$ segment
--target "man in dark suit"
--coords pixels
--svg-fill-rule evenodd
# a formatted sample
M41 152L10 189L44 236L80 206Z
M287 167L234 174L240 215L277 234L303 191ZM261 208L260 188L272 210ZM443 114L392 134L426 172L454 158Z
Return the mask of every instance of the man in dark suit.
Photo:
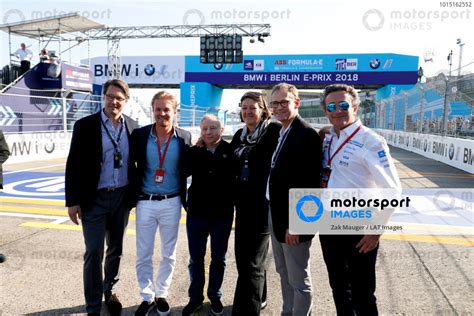
M181 210L186 200L186 174L182 171L184 153L191 144L191 133L173 125L177 109L177 100L173 95L165 91L161 91L154 96L151 102L155 123L143 127L133 132L132 139L132 160L137 166L137 174L135 186L137 198L136 236L137 252L137 260L136 265L137 277L143 301L134 315L145 315L156 306L159 316L169 315L170 307L166 299L173 275L176 259L176 248ZM160 232L161 250L161 259L156 281L153 277L153 257L156 234L158 227Z
M10 154L9 148L4 136L4 135L1 129L0 132L0 189L3 189L3 175L2 164L9 158Z
M3 188L3 171L2 166L5 161L9 158L10 154L9 148L4 136L2 130L0 130L0 190L4 189ZM3 263L6 259L5 255L1 254L0 255L0 263Z
M282 315L310 315L312 308L312 285L310 269L310 248L313 235L293 235L289 233L289 189L294 188L317 188L320 184L320 177L322 153L321 141L317 132L298 115L299 101L296 87L286 83L282 83L275 86L272 91L270 104L275 118L282 123L282 127L277 147L273 153L268 184L268 190L270 205L270 219L272 246L274 254L276 269L280 276L283 300Z
M127 224L130 210L134 205L134 197L131 185L134 181L134 167L129 156L129 147L131 131L138 127L135 121L121 114L129 98L129 89L127 84L121 80L114 79L106 82L103 88L104 102L104 108L99 112L81 119L77 121L74 127L70 150L66 165L65 181L66 204L70 218L76 225L81 219L85 243L84 268L83 272L86 307L87 313L91 315L100 315L102 294L111 315L119 315L123 307L114 292L114 286L118 281L120 260L122 255L123 239ZM107 249L103 277L102 264L104 253L104 239L107 243Z

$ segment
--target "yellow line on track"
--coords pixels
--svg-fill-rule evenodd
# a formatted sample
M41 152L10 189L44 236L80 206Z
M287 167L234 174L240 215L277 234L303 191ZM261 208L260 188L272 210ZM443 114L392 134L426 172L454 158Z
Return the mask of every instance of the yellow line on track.
M382 236L382 239L389 240L408 241L429 243L444 244L458 245L465 246L470 246L470 247L474 246L474 238L460 237L434 236L422 235L410 235L406 234L400 235L386 234Z
M14 206L10 206L0 205L0 212L22 213L31 214L49 215L60 216L68 216L67 211L66 209L58 210L60 209L54 209L42 208L32 207Z
M0 203L8 203L29 204L39 205L60 206L65 206L65 204L64 200L45 200L41 199L21 198L0 197Z
M429 236L417 235L395 235L387 234L382 236L382 239L389 240L407 241L418 242L456 245L467 246L471 247L474 246L474 239L471 238L461 237ZM19 225L22 227L45 228L53 229L66 230L81 231L81 226L69 224L56 224L36 222L26 222ZM136 235L136 229L127 229L127 235ZM185 223L185 219L181 219L181 223Z

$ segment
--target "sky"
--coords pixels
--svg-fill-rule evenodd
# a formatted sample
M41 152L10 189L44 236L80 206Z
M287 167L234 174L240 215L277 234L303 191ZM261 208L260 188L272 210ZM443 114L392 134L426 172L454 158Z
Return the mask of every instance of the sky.
M352 1L348 0L322 1L315 0L287 1L270 0L248 1L161 1L147 0L125 1L121 0L107 1L22 1L0 0L0 24L78 11L82 15L107 26L143 26L160 25L250 23L257 24L271 24L271 36L265 39L265 43L256 42L252 44L245 38L243 48L245 54L305 54L392 53L418 56L427 77L449 70L448 55L453 50L453 72L458 68L460 47L456 42L458 38L464 43L462 59L462 72L470 73L474 72L474 37L472 33L474 17L473 2L449 2L426 0L373 1L369 0ZM199 54L199 39L195 38L177 39L125 40L121 42L121 56L160 55L167 56ZM9 63L7 33L0 31L0 61L2 66ZM230 108L235 107L239 97L244 91L224 91L223 102ZM106 41L91 42L91 57L107 55ZM38 43L33 40L12 36L12 47L16 48L24 41L34 51L38 51ZM76 61L87 58L87 45L72 49L70 57ZM472 5L469 7L448 7L452 3ZM151 98L154 91L144 91L143 96Z

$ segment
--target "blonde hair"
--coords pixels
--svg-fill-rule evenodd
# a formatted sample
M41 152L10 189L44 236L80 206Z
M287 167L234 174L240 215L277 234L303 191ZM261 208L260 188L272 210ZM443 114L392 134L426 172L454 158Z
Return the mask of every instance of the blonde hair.
M272 94L273 96L274 92L282 90L292 94L294 96L295 100L298 99L299 99L299 95L298 90L294 85L286 83L280 83L276 85L272 88L271 96Z
M177 101L176 97L172 94L166 91L160 91L154 95L151 102L151 106L153 107L154 102L161 99L171 101L171 102L175 111L177 108Z

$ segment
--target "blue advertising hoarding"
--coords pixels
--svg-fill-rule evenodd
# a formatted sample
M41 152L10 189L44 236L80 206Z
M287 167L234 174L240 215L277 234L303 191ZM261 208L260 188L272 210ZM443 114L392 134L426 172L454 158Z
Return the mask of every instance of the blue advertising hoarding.
M320 86L337 83L343 83L357 85L416 84L418 77L418 57L398 54L326 54L324 55L277 55L245 56L243 64L201 64L198 56L187 56L185 62L185 82L206 82L217 85L271 85L281 82L286 82L297 85Z

